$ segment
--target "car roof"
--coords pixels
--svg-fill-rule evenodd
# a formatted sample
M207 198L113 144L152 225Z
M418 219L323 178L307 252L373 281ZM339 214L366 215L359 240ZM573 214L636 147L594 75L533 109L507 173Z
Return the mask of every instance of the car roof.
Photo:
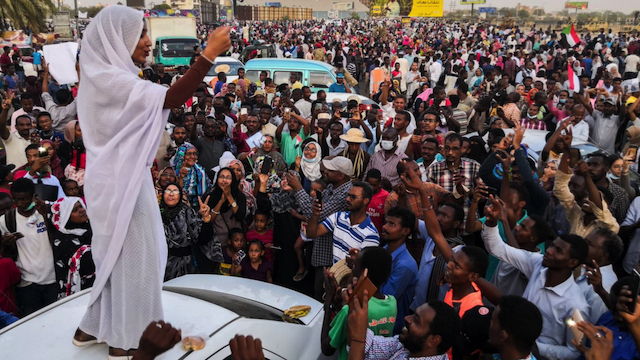
M351 93L344 93L326 92L326 99L328 103L331 103L335 98L339 98L343 103L346 103L348 98L352 96L357 96L361 101L361 103L369 105L370 104L377 104L376 102L365 96L357 94ZM317 93L312 93L311 97L310 97L312 101L317 99Z
M188 275L165 283L162 293L162 298L165 320L175 327L183 330L183 336L194 335L201 335L205 338L212 336L207 342L207 346L221 348L229 341L230 337L212 337L218 332L228 333L238 330L226 328L229 324L239 322L245 329L251 324L260 324L268 330L271 326L280 329L293 326L304 326L312 321L322 310L322 304L307 296L279 286L257 281L235 277L215 275ZM103 358L107 351L107 344L100 344L84 348L75 347L71 340L86 310L90 297L89 289L61 300L5 328L0 331L0 359L90 359ZM301 319L302 324L289 324L274 318L282 311L294 305L310 305L312 309L308 315ZM157 359L181 359L186 353L179 344ZM262 318L256 319L250 317L253 312ZM235 305L236 311L228 310ZM211 298L223 294L212 301ZM274 317L270 322L269 316Z
M242 62L232 57L216 57L214 61L214 63L238 63L242 64Z
M325 70L330 71L335 68L333 66L323 62L314 60L294 59L272 58L260 58L247 61L246 66L248 70L269 70L273 67L278 68L285 68L293 70L303 68L309 70Z

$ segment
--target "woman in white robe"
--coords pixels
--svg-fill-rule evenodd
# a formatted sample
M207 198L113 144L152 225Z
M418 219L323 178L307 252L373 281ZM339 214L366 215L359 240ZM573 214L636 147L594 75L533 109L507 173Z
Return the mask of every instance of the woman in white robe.
M134 63L144 63L152 45L144 25L142 12L123 6L110 6L101 11L86 29L80 59L82 85L78 97L78 116L83 129L83 138L87 153L87 165L84 186L89 217L94 218L93 254L96 267L96 278L87 311L74 337L75 346L87 346L97 342L106 342L109 346L109 359L125 359L137 347L142 333L150 322L163 319L161 290L167 256L167 247L150 169L169 115L170 108L178 106L189 98L199 85L217 55L230 47L229 28L220 28L210 35L207 47L192 68L170 89L138 78L139 69Z

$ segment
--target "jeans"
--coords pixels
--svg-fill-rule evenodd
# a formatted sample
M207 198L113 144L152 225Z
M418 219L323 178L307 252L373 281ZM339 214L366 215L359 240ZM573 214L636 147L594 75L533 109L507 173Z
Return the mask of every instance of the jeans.
M57 296L59 289L58 283L56 283L46 285L32 284L25 287L16 287L16 296L17 304L23 317L39 310L51 304L57 300Z

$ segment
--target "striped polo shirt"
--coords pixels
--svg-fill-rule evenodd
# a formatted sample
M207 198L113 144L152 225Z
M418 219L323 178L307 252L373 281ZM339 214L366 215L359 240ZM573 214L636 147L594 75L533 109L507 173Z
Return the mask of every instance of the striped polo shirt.
M350 211L338 212L331 215L324 220L322 224L327 230L333 233L333 262L334 264L343 259L348 255L349 249L353 248L360 249L371 246L379 246L380 239L378 232L373 223L368 215L364 221L356 226L352 226L350 222Z

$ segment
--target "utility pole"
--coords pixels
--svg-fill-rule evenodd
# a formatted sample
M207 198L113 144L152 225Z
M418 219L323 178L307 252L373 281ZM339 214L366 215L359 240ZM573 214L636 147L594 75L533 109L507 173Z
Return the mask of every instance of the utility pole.
M78 0L74 0L75 14L75 18L76 38L75 37L76 41L79 37L78 17Z

